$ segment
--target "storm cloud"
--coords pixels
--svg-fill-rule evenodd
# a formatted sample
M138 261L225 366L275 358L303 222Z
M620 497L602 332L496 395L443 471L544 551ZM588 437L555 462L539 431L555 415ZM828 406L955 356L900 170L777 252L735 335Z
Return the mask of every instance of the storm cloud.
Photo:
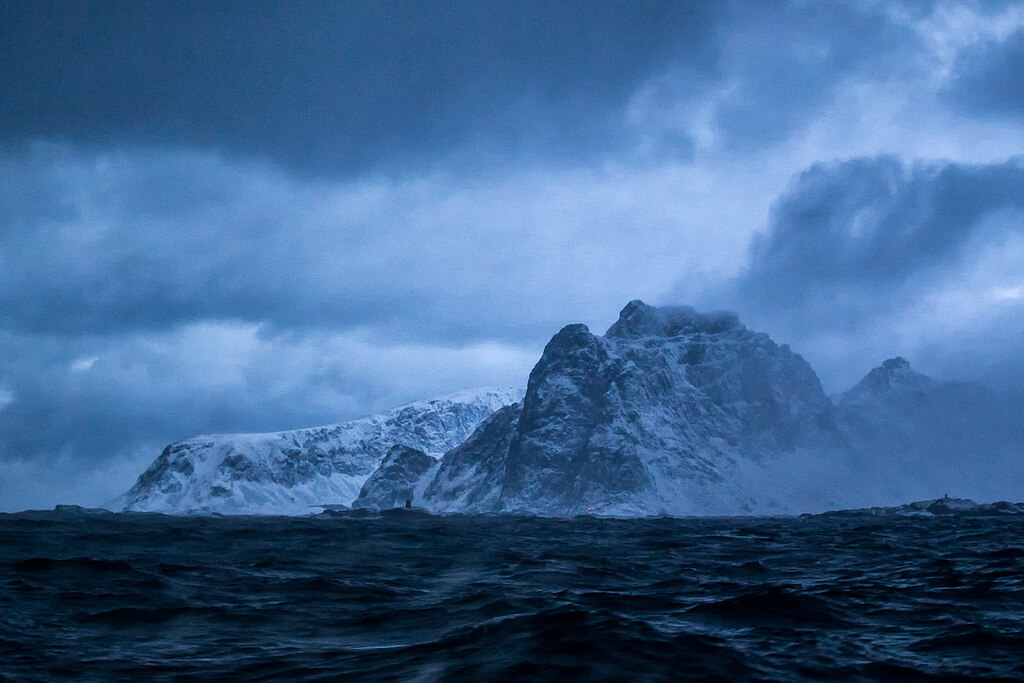
M879 3L777 4L604 0L583 5L534 1L512 3L482 0L426 5L411 2L301 3L268 2L242 9L225 1L168 3L144 2L13 2L0 7L0 50L5 102L0 137L14 151L33 140L60 140L99 149L117 146L197 147L257 161L268 161L304 175L355 175L368 172L411 173L453 164L478 169L515 162L596 163L647 156L692 157L709 123L719 144L742 151L777 142L827 108L835 88L850 79L903 79L922 68L927 55L919 33Z
M1024 157L993 165L964 165L953 163L919 163L908 166L889 156L814 166L798 176L791 190L776 203L770 231L753 245L752 264L742 285L745 296L758 297L775 308L803 308L817 299L825 309L853 296L872 299L871 310L879 308L878 294L909 284L917 274L953 266L968 256L968 247L981 248L984 241L1001 239L1006 231L1024 231Z
M1024 357L1024 343L1006 340L1024 328L1024 185L1024 159L1018 157L999 164L961 164L950 162L905 162L885 156L816 165L797 176L789 190L774 204L770 228L752 242L750 263L735 283L735 300L763 324L782 330L788 338L871 337L904 353L921 352L939 336L946 338L946 351L926 354L925 366L954 358L961 374L981 371L980 363L993 362L993 354L1004 354L1002 362ZM826 365L835 365L835 346L817 349L810 345Z
M665 62L681 60L701 72L713 69L714 35L721 13L717 3L635 2L605 1L594 7L533 1L513 3L478 0L456 3L375 2L267 2L245 7L226 1L165 3L148 0L141 2L5 2L1 16L5 93L4 139L54 138L103 145L123 143L204 147L265 159L308 173L350 173L368 168L427 165L462 149L502 156L541 151L573 160L607 152L600 144L616 126L615 118L639 81Z
M369 327L396 339L459 344L496 338L539 343L568 316L595 313L594 302L606 301L597 311L610 314L634 290L650 296L681 266L673 252L697 237L700 225L682 226L676 216L696 192L678 192L676 170L527 172L484 180L442 174L409 181L369 179L353 182L302 183L271 167L231 164L214 155L149 151L95 156L44 149L0 167L4 182L6 231L0 235L0 276L9 286L0 291L0 320L9 330L27 333L67 335L163 330L198 321L233 320L262 324L281 330L332 330ZM711 257L720 247L710 240L690 257ZM636 239L629 222L644 222L645 239ZM647 275L630 272L630 263L648 262Z

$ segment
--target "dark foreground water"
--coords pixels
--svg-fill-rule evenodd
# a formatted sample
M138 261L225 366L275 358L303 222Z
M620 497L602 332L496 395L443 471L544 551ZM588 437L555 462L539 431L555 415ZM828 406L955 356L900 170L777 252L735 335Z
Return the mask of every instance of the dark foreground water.
M472 517L431 518L401 513L374 519L310 518L181 518L134 515L36 515L0 515L0 680L333 680L344 677L373 680L591 679L596 680L877 680L1024 679L1024 518L881 519L865 517L702 520L554 520Z

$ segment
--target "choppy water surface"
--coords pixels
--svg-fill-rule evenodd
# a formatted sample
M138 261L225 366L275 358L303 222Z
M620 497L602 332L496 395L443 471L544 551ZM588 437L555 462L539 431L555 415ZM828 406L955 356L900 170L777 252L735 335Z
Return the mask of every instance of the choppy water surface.
M0 680L244 679L332 680L344 675L379 680L592 679L739 680L1024 679L1024 520L1017 518L876 519L871 517L699 520L556 520L486 517L432 518L400 513L372 519L312 518L177 518L154 515L0 515Z

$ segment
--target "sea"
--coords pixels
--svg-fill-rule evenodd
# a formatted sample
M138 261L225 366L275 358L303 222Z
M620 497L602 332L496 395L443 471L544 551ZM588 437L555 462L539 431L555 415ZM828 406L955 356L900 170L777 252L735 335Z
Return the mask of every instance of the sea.
M179 517L154 514L96 514L63 511L0 515L0 681L336 681L571 681L877 681L1024 680L1024 516L879 517L863 514L770 518L551 519L503 516L436 516L403 511L367 516L253 517Z

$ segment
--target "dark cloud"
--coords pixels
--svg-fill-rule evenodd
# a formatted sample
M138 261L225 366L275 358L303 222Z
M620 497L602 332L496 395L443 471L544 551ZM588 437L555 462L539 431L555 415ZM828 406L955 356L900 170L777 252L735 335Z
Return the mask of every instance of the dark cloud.
M991 377L993 369L1024 359L1024 343L1016 340L1024 307L1024 281L1020 276L1024 253L1024 160L1018 158L997 164L912 163L885 156L816 165L797 176L789 189L774 205L769 229L753 243L749 266L720 299L740 308L746 317L810 353L819 368L847 382L886 356L920 351L925 365L961 379ZM851 360L861 366L855 373Z
M816 165L799 175L788 192L775 203L770 230L753 244L751 266L739 283L743 296L763 302L775 309L807 309L810 304L827 310L835 302L862 299L875 309L879 304L877 294L901 288L920 274L958 262L979 232L987 227L985 219L1002 211L1024 211L1024 159L989 165L967 165L951 163L918 163L909 166L890 156ZM1009 230L1024 230L1019 213L1015 219L1002 224Z
M969 112L1001 115L1024 120L1024 88L1020 87L1024 80L1024 29L1019 29L1001 41L996 39L981 41L967 48L959 55L950 78L951 83L948 94L959 106Z
M360 257L388 258L388 249L371 249L383 226L345 222L348 216L315 215L323 198L273 172L241 171L210 158L170 154L113 155L104 160L48 150L25 162L0 165L3 188L0 275L8 285L0 294L0 321L10 329L72 335L133 329L161 329L204 319L261 320L282 326L357 325L407 315L412 307L425 305L425 293L410 286L397 291L381 286L386 274L378 267L359 263Z
M229 2L67 2L18 0L0 5L0 139L10 152L33 140L57 140L104 149L113 145L202 148L272 161L292 170L321 174L410 171L442 165L484 166L541 159L566 163L628 159L637 153L688 158L695 148L689 120L677 110L711 106L720 144L736 150L775 144L827 107L836 87L852 77L901 79L921 67L917 34L871 3L747 3L602 0L581 5L531 0L513 3L484 0L428 4L409 2L267 2L245 7ZM663 116L635 118L635 95L644 89L657 91L652 97Z
M677 263L660 245L677 238L678 209L687 206L656 187L646 191L643 177L545 172L482 180L444 174L406 181L305 182L266 166L231 163L213 155L151 151L90 155L48 146L29 157L0 164L0 281L0 327L19 332L69 336L162 330L203 320L254 321L279 330L336 330L370 326L385 338L460 345L489 338L541 343L568 318L615 310L633 295L650 293L650 286L628 268L639 260L655 258L662 269ZM627 221L646 215L646 227L664 234L657 241L637 240Z
M500 156L545 152L576 158L592 155L638 82L666 60L683 59L692 64L709 63L718 3L607 0L581 5L535 1L513 3L481 0L454 3L378 2L266 2L245 6L221 0L173 3L119 0L111 2L18 1L0 6L0 80L4 102L0 131L8 141L52 138L99 144L121 143L208 147L269 158L293 168L317 171L350 171L398 161L413 163L447 155L463 147Z

